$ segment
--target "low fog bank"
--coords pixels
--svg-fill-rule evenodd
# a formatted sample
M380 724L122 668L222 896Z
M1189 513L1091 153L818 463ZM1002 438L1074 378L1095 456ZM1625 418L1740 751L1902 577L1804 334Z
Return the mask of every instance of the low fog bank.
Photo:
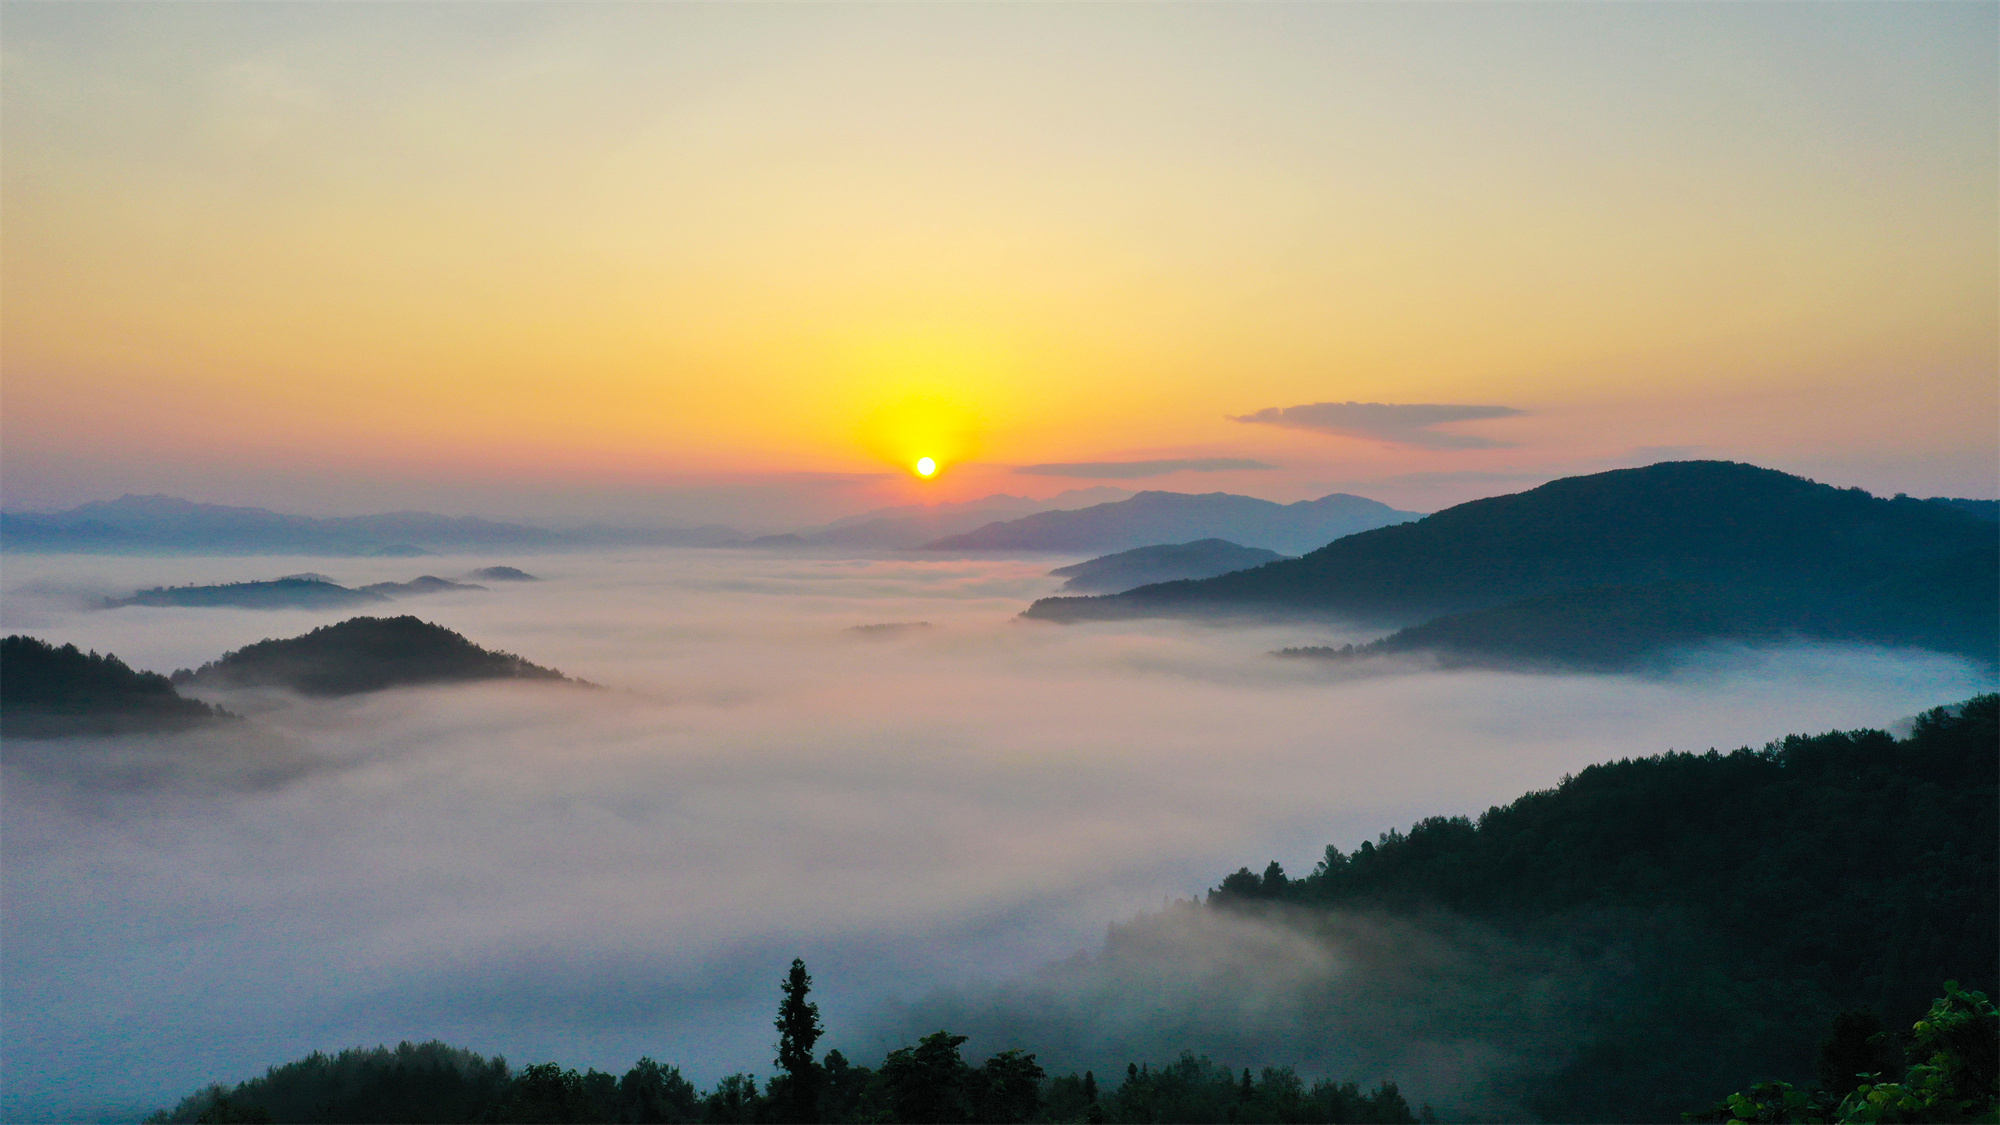
M423 560L437 574L508 562L547 581L396 603L405 611L611 690L500 682L311 700L276 692L202 695L248 717L236 741L196 745L145 739L10 743L0 779L0 1004L5 1014L3 1113L14 1120L168 1104L209 1079L238 1079L317 1049L436 1037L512 1059L622 1070L643 1053L680 1065L701 1084L738 1069L769 1074L778 978L793 955L810 963L832 1046L860 1056L929 1021L976 1033L987 1047L1015 1034L1051 1063L1110 1067L1198 1050L1237 1066L1289 1064L1337 1078L1389 1077L1442 1100L1504 1079L1518 1054L1439 1016L1420 1034L1370 1040L1370 1021L1422 981L1499 975L1511 983L1480 1007L1513 1028L1567 967L1467 932L1414 933L1358 918L1313 944L1242 919L1189 921L1172 911L1139 927L1193 976L1125 992L1146 958L1116 951L1069 963L1102 943L1105 927L1274 858L1302 873L1330 842L1345 848L1426 815L1476 813L1599 760L1758 743L1789 732L1878 725L1990 688L1980 670L1925 654L1825 647L1737 653L1654 678L1443 672L1344 676L1263 655L1280 647L1368 640L1318 626L1221 628L1161 621L1058 628L1013 617L1056 585L1042 561L780 558L753 552L637 551L596 555ZM9 559L0 628L115 653L137 668L166 671L343 618L339 612L139 607L92 611L84 594L326 569L343 585L409 577L407 560L35 558ZM1283 979L1321 981L1326 1026L1279 1001ZM1093 1002L1045 1002L1043 1019L1010 1023L1056 983ZM932 628L854 634L852 627L922 621ZM1260 957L1275 976L1247 978L1231 966ZM902 1024L882 1014L886 1001L916 1005Z
M1000 985L942 990L915 1002L891 1004L874 1013L864 1035L870 1056L942 1027L967 1035L970 1057L1015 1047L1034 1051L1051 1071L1094 1070L1101 1083L1117 1084L1134 1061L1158 1067L1186 1050L1233 1067L1292 1066L1305 1078L1372 1085L1396 1081L1412 1105L1429 1103L1452 1119L1524 1119L1532 1116L1514 1096L1522 1086L1559 1069L1588 1038L1597 997L1614 981L1601 949L1587 954L1569 943L1526 942L1457 916L1438 914L1420 920L1274 907L1257 911L1208 909L1185 900L1112 928L1103 946Z

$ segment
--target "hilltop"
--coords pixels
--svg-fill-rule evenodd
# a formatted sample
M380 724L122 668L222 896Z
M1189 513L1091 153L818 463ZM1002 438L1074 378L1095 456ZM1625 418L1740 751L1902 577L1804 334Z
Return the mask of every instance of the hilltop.
M1192 494L1146 490L1128 499L1075 510L1043 512L1009 521L991 523L970 532L946 537L924 544L924 551L991 551L1106 552L1210 537L1279 552L1306 551L1351 533L1422 518L1416 513L1401 511L1367 498L1336 493L1315 500L1286 504L1226 493Z
M230 653L193 671L175 671L172 683L221 688L281 687L316 696L349 695L403 686L502 679L521 679L575 683L560 672L533 664L514 654L486 650L449 629L408 616L390 618L358 617L289 639L261 641Z
M1525 492L1473 501L1410 523L1353 534L1300 558L1203 580L1157 584L1103 597L1042 599L1024 616L1055 621L1231 614L1332 619L1389 629L1423 626L1382 646L1397 651L1446 649L1463 659L1517 659L1602 666L1624 664L1668 645L1701 640L1800 636L1918 645L1994 661L2000 612L2000 532L1982 514L1951 503L1872 496L1745 464L1694 460L1562 479Z

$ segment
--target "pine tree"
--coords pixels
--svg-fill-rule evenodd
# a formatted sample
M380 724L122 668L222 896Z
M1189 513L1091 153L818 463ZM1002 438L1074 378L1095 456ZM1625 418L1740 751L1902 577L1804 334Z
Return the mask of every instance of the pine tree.
M811 978L802 959L795 958L781 987L783 997L775 1024L780 1033L775 1064L786 1075L783 1103L787 1121L806 1122L815 1119L822 1071L814 1059L813 1048L823 1031L817 1005L806 1001L811 985Z

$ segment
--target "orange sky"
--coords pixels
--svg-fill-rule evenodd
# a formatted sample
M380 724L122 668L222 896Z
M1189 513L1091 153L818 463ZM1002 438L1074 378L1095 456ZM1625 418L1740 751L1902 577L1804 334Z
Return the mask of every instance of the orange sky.
M885 502L1113 484L1299 498L1341 488L1420 508L1658 455L1730 456L1883 491L1994 496L1997 446L1996 10L1992 5L1107 7L6 5L0 70L0 479L9 507L53 505L141 490L313 511L416 507L547 515L596 496L630 517L718 518L756 492L769 522ZM1506 405L1520 414L1423 431L1484 438L1474 449L1229 420L1270 408L1345 402ZM1223 458L1275 466L1111 481L1017 473L1034 464ZM901 468L926 452L946 467L922 485Z

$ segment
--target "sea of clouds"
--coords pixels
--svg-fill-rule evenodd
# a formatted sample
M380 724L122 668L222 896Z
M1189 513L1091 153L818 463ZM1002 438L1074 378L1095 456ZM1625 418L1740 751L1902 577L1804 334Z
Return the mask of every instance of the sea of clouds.
M1383 921L1339 920L1313 939L1257 921L1170 910L1153 920L1140 962L1099 954L1107 928L1275 858L1302 875L1329 842L1345 848L1428 814L1475 814L1594 762L1657 752L1759 744L1787 733L1882 725L1992 687L1988 673L1935 654L1827 647L1708 653L1664 677L1558 676L1278 661L1271 649L1369 639L1317 625L1229 627L1158 621L1068 627L1014 619L1059 584L1046 560L796 557L745 551L657 550L619 553L405 560L9 556L0 590L0 629L105 652L162 673L351 613L92 606L144 586L324 572L349 586L507 562L547 581L400 600L377 613L410 613L603 687L495 683L311 701L272 693L210 698L250 717L242 729L211 737L9 743L0 793L0 1110L9 1120L145 1113L213 1079L238 1080L312 1051L434 1037L511 1059L623 1070L642 1054L680 1066L701 1085L733 1071L770 1072L778 980L794 955L807 959L833 1046L863 1062L946 1019L974 1033L972 1054L1021 1044L1054 1068L1169 1059L1185 1046L1236 1066L1297 1065L1311 1077L1401 1081L1413 1101L1461 1102L1505 1052L1467 1033L1391 1043L1370 1016L1421 981L1512 973L1505 996L1538 997L1562 974L1469 934L1402 931ZM1355 981L1311 992L1320 1011L1298 1013L1299 982ZM930 629L852 631L855 626L921 621Z

